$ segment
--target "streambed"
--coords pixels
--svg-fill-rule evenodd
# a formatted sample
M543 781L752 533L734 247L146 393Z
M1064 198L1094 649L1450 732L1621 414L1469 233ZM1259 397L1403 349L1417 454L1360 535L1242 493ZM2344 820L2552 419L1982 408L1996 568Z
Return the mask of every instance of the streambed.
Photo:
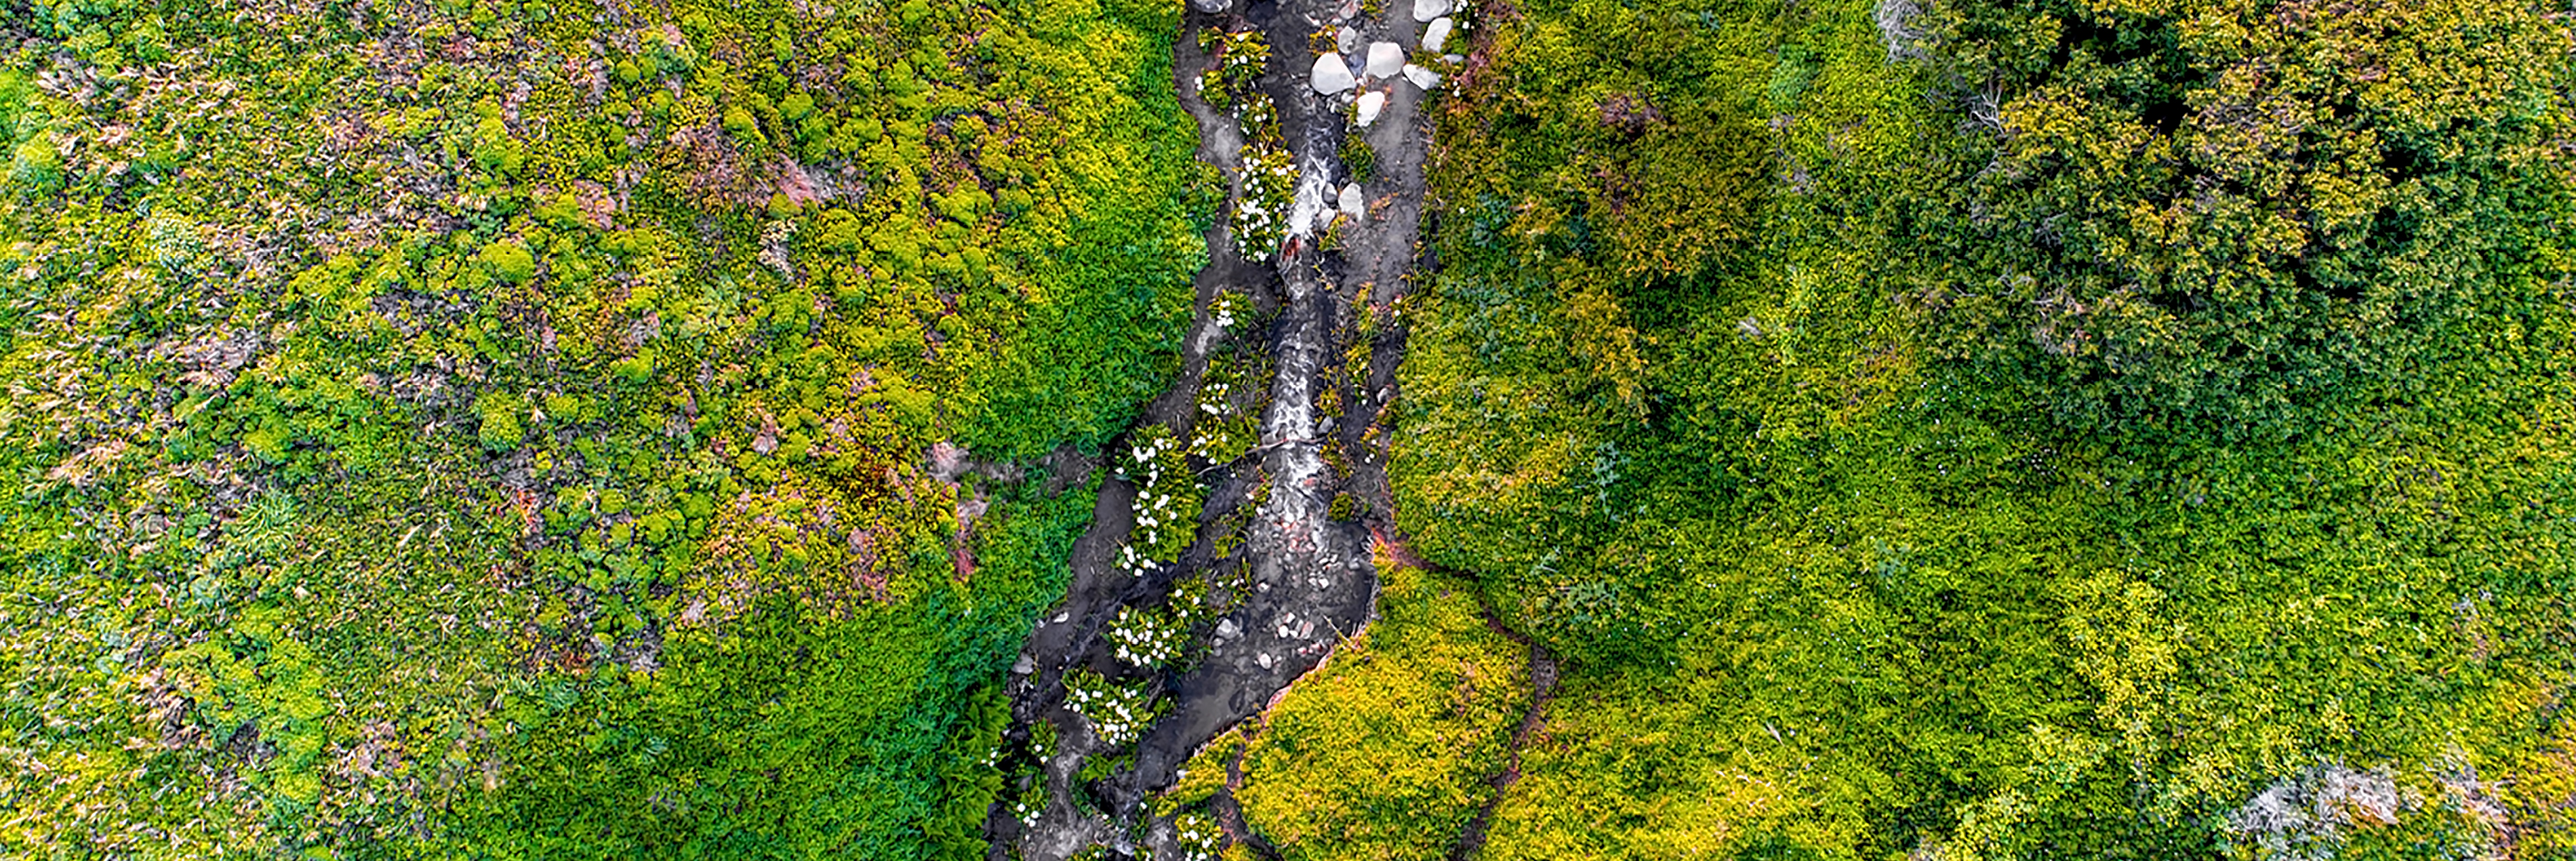
M1393 532L1384 445L1405 328L1396 309L1417 269L1428 120L1420 110L1436 91L1441 60L1421 47L1435 20L1403 0L1367 16L1357 0L1206 0L1187 10L1175 49L1174 84L1201 132L1200 156L1245 190L1245 140L1260 139L1284 148L1296 172L1284 238L1276 248L1239 249L1233 229L1247 194L1229 196L1229 213L1209 229L1210 260L1196 278L1196 307L1178 380L1143 411L1136 430L1114 443L1091 526L1073 548L1068 596L1041 619L1007 680L1012 709L1004 757L1012 781L988 818L989 857L1055 861L1098 846L1122 856L1185 857L1169 822L1156 819L1145 802L1174 783L1181 765L1212 738L1263 709L1370 620L1377 587L1370 534ZM1202 495L1187 548L1167 565L1133 561L1139 517L1157 518L1169 496L1113 462L1160 435L1196 442L1234 414L1256 416L1257 443L1219 463L1194 454L1187 461ZM1271 48L1256 85L1275 112L1250 122L1276 121L1276 136L1203 97L1200 78L1227 48L1209 33L1254 33ZM1210 609L1188 615L1186 658L1143 667L1118 631L1122 616L1183 605ZM1067 679L1125 685L1153 696L1140 728L1109 726L1111 738L1069 703ZM1333 54L1352 79L1319 82L1318 52ZM1222 796L1215 817L1239 839L1253 838ZM1346 164L1350 152L1367 153L1365 165ZM1388 65L1389 50L1410 62Z

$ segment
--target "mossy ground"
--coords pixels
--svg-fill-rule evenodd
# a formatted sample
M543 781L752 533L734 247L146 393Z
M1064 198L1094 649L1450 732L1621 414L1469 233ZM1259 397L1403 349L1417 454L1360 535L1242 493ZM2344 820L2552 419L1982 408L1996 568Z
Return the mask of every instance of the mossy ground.
M0 799L0 853L29 856L927 857L979 853L1001 707L992 689L1037 613L1061 592L1065 551L1091 508L1083 486L1054 497L1001 471L943 475L930 447L951 441L1005 465L1108 438L1170 369L1208 207L1168 78L1176 7L1078 2L935 5L285 2L0 3L0 133L12 161L0 199L0 374L11 390L0 412Z
M1380 559L1380 616L1365 632L1336 649L1329 665L1299 682L1263 718L1242 759L1243 787L1235 792L1248 822L1289 858L1445 859L1458 832L1493 793L1490 784L1531 696L1526 649L1486 623L1465 584L1437 573Z
M1191 760L1178 784L1157 802L1158 812L1200 811L1221 791L1228 792L1246 825L1286 858L1447 859L1459 833L1493 798L1492 778L1503 768L1514 732L1531 706L1528 649L1488 622L1468 583L1379 554L1379 615L1366 630L1337 646L1329 663L1287 689L1264 715L1217 738ZM1241 773L1227 790L1230 765Z

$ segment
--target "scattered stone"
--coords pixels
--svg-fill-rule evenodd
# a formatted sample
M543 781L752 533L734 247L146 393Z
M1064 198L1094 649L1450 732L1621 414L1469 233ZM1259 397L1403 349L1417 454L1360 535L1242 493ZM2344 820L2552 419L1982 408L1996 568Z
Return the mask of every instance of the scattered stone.
M1224 12L1230 5L1230 0L1191 0L1192 5L1201 11L1210 14L1216 14Z
M1274 660L1271 655L1265 652L1257 654L1256 659L1256 663L1263 669L1269 669L1273 666Z
M1345 25L1339 29L1336 35L1337 52L1347 54L1356 51L1361 43L1361 34L1356 30Z
M1240 629L1231 618L1220 621L1215 631L1215 638L1222 640L1230 639L1240 634Z
M1070 618L1069 612L1063 612L1056 615L1052 620L1053 624L1062 624L1068 622Z
M1400 45L1390 42L1374 42L1369 47L1365 73L1372 78L1384 79L1391 78L1406 66L1404 52Z
M1357 81L1339 54L1325 54L1318 58L1311 71L1311 85L1319 94L1332 95L1346 91L1356 86Z
M1360 186L1355 183L1345 186L1338 194L1338 207L1343 214L1356 222L1365 215L1365 203Z
M1440 75L1434 72L1415 65L1407 64L1402 67L1402 73L1405 78L1419 88L1426 91L1435 89L1440 81Z
M1414 0L1413 17L1418 22L1428 22L1448 14L1453 8L1451 0Z
M1035 664L1031 657L1024 654L1018 658L1011 669L1011 674L1024 676L1034 672Z
M1357 124L1364 128L1372 124L1382 111L1387 97L1383 92L1372 90L1359 96L1357 100Z
M1429 23L1422 38L1421 45L1426 52L1440 53L1454 27L1454 20L1448 17L1440 17Z
M1453 64L1463 63L1465 56L1458 54L1447 54L1442 57L1442 61L1449 64Z

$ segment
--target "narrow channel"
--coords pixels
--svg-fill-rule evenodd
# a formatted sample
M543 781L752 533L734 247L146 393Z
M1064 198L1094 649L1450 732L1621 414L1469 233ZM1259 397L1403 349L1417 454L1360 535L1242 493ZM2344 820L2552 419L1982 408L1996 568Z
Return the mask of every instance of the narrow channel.
M1417 271L1428 120L1421 110L1439 87L1439 60L1423 49L1423 29L1446 0L1394 0L1364 16L1360 0L1192 0L1174 47L1174 86L1200 131L1199 158L1222 169L1235 191L1208 234L1210 261L1196 278L1196 307L1177 379L1110 448L1092 525L1074 546L1068 595L1041 620L1007 680L1013 710L1002 762L1011 779L988 819L989 858L1058 861L1098 847L1117 857L1179 857L1171 824L1155 818L1145 803L1172 784L1187 758L1225 730L1259 713L1371 619L1378 580L1369 553L1370 528L1393 529L1384 446L1405 329L1395 310ZM1195 533L1176 561L1136 565L1131 554L1141 517L1151 530L1164 478L1121 477L1120 460L1154 439L1192 440L1187 463L1204 501L1193 514ZM1247 140L1283 147L1296 173L1278 246L1246 249L1236 240L1237 209L1256 197L1246 179ZM1142 730L1112 739L1069 702L1067 681L1141 688L1154 702ZM1219 110L1202 94L1202 75L1257 41L1270 49L1254 86L1275 111ZM1139 666L1111 633L1125 614L1158 612L1188 621L1186 658ZM1256 415L1257 443L1219 463L1195 452L1209 422ZM1227 386L1219 366L1267 374ZM1173 613L1184 601L1209 613Z

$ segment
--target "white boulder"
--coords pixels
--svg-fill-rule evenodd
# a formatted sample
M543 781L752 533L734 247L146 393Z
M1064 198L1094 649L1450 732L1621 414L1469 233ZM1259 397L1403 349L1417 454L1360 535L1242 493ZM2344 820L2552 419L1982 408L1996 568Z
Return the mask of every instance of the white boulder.
M1407 64L1402 67L1402 75L1418 88L1428 91L1436 88L1440 80L1440 75L1427 69L1415 65Z
M1435 54L1440 53L1454 27L1453 19L1443 16L1430 22L1423 35L1421 45L1426 52Z
M1340 190L1337 201L1339 210L1345 215L1356 221L1364 215L1365 201L1360 186L1354 182Z
M1394 77L1405 65L1404 52L1400 45L1390 42L1375 42L1369 46L1365 73L1372 78L1385 79Z
M1351 27L1343 26L1337 31L1336 38L1337 50L1342 53L1350 53L1356 50L1361 43L1361 34Z
M1413 17L1418 22L1428 22L1448 14L1453 8L1451 0L1414 0Z
M1355 78L1339 54L1325 54L1317 59L1311 71L1311 85L1319 94L1330 95L1346 91L1357 85Z
M1358 125L1364 128L1372 124L1384 107L1387 95L1381 91L1372 90L1359 95L1356 104Z

